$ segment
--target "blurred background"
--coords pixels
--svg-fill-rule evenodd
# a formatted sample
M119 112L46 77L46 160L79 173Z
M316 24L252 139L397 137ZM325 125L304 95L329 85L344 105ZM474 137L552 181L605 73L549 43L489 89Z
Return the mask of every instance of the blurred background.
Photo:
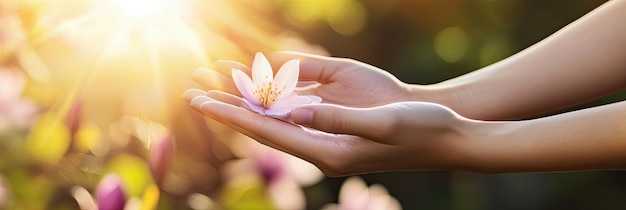
M622 209L626 204L626 173L618 171L488 175L464 172L396 172L327 179L312 165L264 146L213 121L207 121L191 110L179 97L185 89L199 86L190 81L190 74L197 67L209 68L216 59L227 59L249 64L256 51L293 50L356 59L385 69L407 83L427 84L436 83L483 67L513 54L537 42L605 2L597 0L548 1L512 0L124 0L0 0L0 209L339 209L399 209ZM626 95L623 91L570 110L625 100Z

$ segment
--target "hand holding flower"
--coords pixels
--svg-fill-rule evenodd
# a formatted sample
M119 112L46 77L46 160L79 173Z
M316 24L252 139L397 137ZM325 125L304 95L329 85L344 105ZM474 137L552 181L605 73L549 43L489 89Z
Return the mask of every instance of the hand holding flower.
M299 80L315 82L318 84L302 87L296 87L295 92L300 95L314 95L323 98L325 103L330 103L354 107L368 107L403 101L413 100L417 97L424 98L422 94L415 94L419 86L411 85L402 82L389 73L373 66L350 59L328 57L302 53L290 52L276 52L268 55L269 62L274 66L286 64L291 60L300 60ZM191 78L208 90L220 90L238 96L242 96L231 78L232 69L237 69L247 74L251 74L252 70L243 64L232 61L221 60L214 63L214 69L196 69Z
M294 91L298 81L299 69L299 60L296 59L287 61L279 70L274 78L270 64L262 53L257 53L252 67L252 80L243 72L237 69L232 69L232 76L236 86L243 97L243 105L247 108L262 115L288 120L289 115L293 109L304 104L319 103L322 99L316 96L298 96Z
M380 171L426 169L448 169L464 158L456 143L463 142L456 137L462 137L466 128L465 124L468 120L457 115L449 109L437 104L417 102L403 102L368 108L353 108L328 104L313 104L301 106L292 112L291 117L293 121L306 127L291 124L254 113L240 106L243 100L236 96L218 91L210 91L205 94L201 91L191 90L184 93L184 98L189 101L192 107L206 116L221 122L246 135L262 143L306 160L317 166L326 174L332 176Z

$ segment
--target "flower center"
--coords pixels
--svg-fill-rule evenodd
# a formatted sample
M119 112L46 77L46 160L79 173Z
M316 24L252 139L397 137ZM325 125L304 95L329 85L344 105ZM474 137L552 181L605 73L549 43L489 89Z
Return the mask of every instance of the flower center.
M275 83L271 82L263 82L263 84L259 86L255 89L253 93L258 99L260 103L260 105L266 109L268 109L270 105L274 103L278 98L281 94L285 87L283 87L280 89L277 87Z

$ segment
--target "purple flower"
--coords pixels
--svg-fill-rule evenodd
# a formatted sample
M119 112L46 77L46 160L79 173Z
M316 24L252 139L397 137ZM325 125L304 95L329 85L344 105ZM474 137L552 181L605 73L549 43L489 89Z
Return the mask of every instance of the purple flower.
M126 202L126 196L122 187L122 181L117 175L111 174L104 177L100 182L96 190L96 200L99 210L123 210Z
M242 158L229 162L223 169L223 175L226 179L232 181L244 177L257 177L264 181L265 187L265 191L276 207L276 209L306 209L306 197L303 188L307 187L319 182L323 178L323 174L317 167L310 163L294 156L264 145L242 134L238 133L229 138L229 142L233 143L233 149Z
M258 52L256 55L252 65L252 79L242 71L237 69L232 69L232 76L236 86L243 97L244 106L249 109L262 115L268 116L280 119L287 119L293 109L301 105L321 102L321 98L316 96L298 96L294 91L298 82L299 72L299 59L290 60L283 64L274 77L272 68L268 60L262 53Z

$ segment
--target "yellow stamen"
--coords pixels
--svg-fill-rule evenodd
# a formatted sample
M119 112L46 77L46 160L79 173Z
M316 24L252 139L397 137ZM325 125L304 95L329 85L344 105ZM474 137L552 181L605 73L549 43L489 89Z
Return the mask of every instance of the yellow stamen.
M285 86L284 86L280 89L276 85L275 83L271 82L263 82L263 84L262 84L255 89L253 93L257 98L259 101L260 105L267 109L269 108L269 106L275 102L281 94L282 92L285 88Z

